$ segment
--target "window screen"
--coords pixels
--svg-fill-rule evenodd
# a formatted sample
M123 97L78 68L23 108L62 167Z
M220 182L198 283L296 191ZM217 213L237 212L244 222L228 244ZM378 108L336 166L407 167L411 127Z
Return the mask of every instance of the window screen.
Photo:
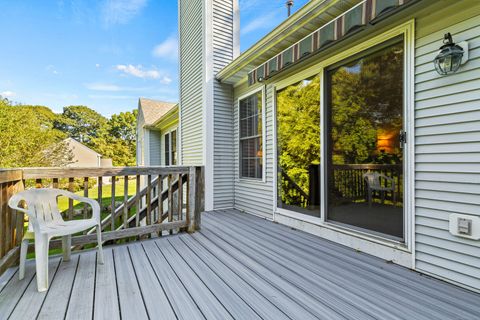
M168 166L170 165L170 133L166 133L164 137L165 155L165 165Z
M240 177L262 179L263 160L262 125L262 93L260 92L241 100L240 101L239 111L240 113Z
M175 130L171 132L171 151L172 165L177 165L177 131Z

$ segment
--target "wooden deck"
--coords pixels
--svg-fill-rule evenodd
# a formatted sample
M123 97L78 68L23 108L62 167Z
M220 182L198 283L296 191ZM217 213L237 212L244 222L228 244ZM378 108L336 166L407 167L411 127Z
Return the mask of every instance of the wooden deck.
M105 249L106 263L96 267L96 252L88 251L72 255L72 261L62 263L60 257L50 257L50 290L44 293L37 293L33 261L29 261L25 279L19 282L16 268L9 269L0 279L0 319L174 319L430 319L480 319L480 295L462 289L296 230L235 211L202 214L202 231L191 234L179 234Z

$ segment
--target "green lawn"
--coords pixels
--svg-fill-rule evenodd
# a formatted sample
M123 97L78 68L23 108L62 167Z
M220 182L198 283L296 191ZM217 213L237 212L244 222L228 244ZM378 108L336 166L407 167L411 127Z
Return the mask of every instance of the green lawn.
M103 210L103 208L108 206L111 204L112 190L110 184L104 184L102 190L102 219L111 212ZM116 182L115 195L115 201L124 201L124 179L122 178ZM68 210L68 198L64 197L60 197L58 201L59 208L61 212ZM128 193L129 197L135 194L136 190L136 180L129 180L128 185ZM90 198L94 199L98 199L98 187L90 188L88 194ZM74 201L74 208L79 209L83 207L83 205L76 201ZM84 191L82 190L75 193L81 196L84 196Z

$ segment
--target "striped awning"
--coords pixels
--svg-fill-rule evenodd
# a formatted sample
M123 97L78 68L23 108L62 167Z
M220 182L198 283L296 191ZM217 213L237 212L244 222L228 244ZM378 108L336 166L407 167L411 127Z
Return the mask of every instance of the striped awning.
M323 50L336 42L357 31L368 24L374 24L384 17L388 16L398 10L402 6L416 0L364 0L341 15L335 18L293 45L248 73L248 84L251 85L266 80L286 68L302 60L312 54Z

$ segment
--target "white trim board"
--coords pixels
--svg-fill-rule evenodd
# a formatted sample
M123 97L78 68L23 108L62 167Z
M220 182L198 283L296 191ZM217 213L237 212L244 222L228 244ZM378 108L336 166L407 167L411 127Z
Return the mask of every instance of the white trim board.
M412 268L412 254L398 247L398 248L391 245L377 243L369 239L361 237L357 234L351 234L347 231L344 231L334 227L311 223L300 219L296 217L294 218L283 213L277 211L275 215L275 222L277 222L291 227L323 238L346 246L354 249L380 258L385 260L390 261L408 268Z

